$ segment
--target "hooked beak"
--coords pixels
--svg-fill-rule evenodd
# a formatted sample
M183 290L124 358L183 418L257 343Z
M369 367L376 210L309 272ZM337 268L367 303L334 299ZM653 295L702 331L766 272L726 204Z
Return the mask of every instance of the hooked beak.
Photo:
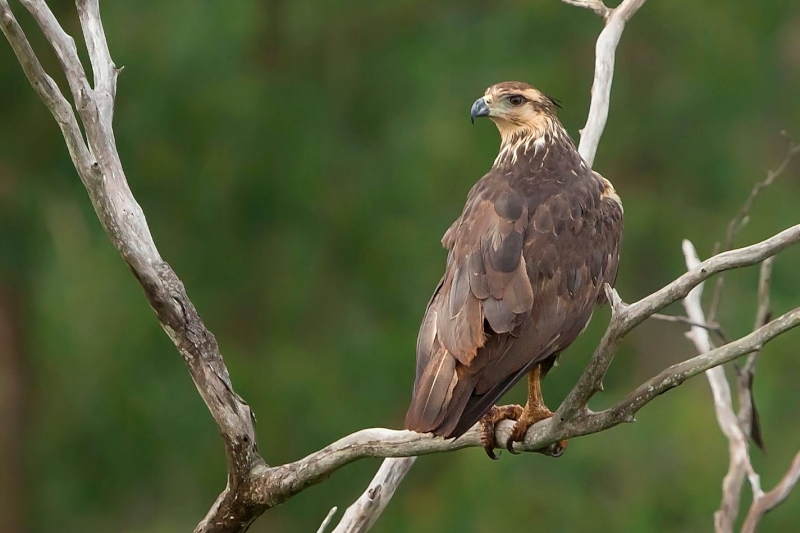
M481 97L475 101L471 108L471 121L474 125L475 118L489 116L489 107L484 97Z

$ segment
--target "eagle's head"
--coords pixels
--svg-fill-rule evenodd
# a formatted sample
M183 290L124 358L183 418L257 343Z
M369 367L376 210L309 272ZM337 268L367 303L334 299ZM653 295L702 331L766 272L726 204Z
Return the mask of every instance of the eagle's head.
M558 123L555 109L558 105L557 101L545 95L530 85L520 82L502 82L489 87L483 96L474 102L471 109L471 117L473 124L476 117L488 117L496 124L505 143L514 139L519 139L525 137L540 137L549 132L553 131Z

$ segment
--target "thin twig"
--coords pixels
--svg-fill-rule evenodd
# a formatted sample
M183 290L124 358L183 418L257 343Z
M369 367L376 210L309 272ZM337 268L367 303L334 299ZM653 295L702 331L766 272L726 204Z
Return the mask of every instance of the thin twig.
M730 341L718 323L710 324L694 322L687 317L656 313L651 316L651 318L667 322L677 323L705 329L717 335L724 344Z
M744 366L739 372L737 377L739 405L738 421L747 438L752 438L762 451L765 449L753 393L754 376L760 353L759 351L749 355ZM770 293L771 277L774 261L774 256L764 261L761 265L759 278L758 303L754 326L754 330L769 321L770 313Z
M795 143L790 138L786 155L776 170L768 170L766 178L762 181L755 183L749 195L737 213L728 223L724 244L716 243L714 249L713 256L720 251L726 251L731 249L736 236L749 220L749 215L755 200L762 190L770 186L786 169L792 160L800 151L800 144ZM707 317L710 323L716 319L720 304L722 290L724 283L724 276L720 276L715 285L712 301Z
M338 509L335 505L330 510L321 524L318 529L316 533L324 533Z
M609 16L612 10L605 5L601 0L561 0L565 3L571 5L588 9L592 11L605 20Z

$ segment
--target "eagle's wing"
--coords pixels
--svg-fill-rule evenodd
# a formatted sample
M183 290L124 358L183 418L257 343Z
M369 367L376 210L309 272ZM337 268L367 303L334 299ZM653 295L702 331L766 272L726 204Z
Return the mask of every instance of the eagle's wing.
M538 189L531 198L512 188L507 180L490 173L472 189L463 213L445 235L442 243L450 250L445 274L429 302L418 340L414 396L406 418L406 428L456 437L470 426L534 364L551 357L571 343L584 327L605 282L613 283L618 257L621 211L616 203L603 197L601 179L579 180L559 191Z
M456 363L468 367L490 334L505 333L516 334L523 327L533 305L533 293L522 254L529 219L527 204L524 197L510 188L507 181L491 179L491 173L475 185L470 194L462 214L445 234L441 242L449 251L445 273L430 301L420 330L417 346L417 368L414 396L406 418L406 427L420 431L432 431L445 415L457 381Z

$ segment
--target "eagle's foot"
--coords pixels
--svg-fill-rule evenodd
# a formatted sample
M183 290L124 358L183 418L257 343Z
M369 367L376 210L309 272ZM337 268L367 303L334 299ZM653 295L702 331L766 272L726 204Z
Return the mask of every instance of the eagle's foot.
M521 414L517 417L516 422L506 443L506 448L513 454L519 454L512 449L515 442L522 442L528 429L535 423L552 417L553 413L544 404L541 388L542 369L541 365L536 365L528 374L528 399L525 407ZM567 441L563 440L544 448L539 452L555 457L561 456L567 445Z
M523 413L523 408L519 405L507 405L505 406L494 406L480 419L481 429L481 443L488 457L494 460L498 459L497 455L493 451L496 445L495 430L495 425L500 421L505 419L518 420Z
M525 408L517 419L512 429L509 437L506 443L506 448L513 454L520 454L514 450L512 445L516 442L522 442L528 429L537 422L550 418L554 415L544 404L534 404L528 403Z

